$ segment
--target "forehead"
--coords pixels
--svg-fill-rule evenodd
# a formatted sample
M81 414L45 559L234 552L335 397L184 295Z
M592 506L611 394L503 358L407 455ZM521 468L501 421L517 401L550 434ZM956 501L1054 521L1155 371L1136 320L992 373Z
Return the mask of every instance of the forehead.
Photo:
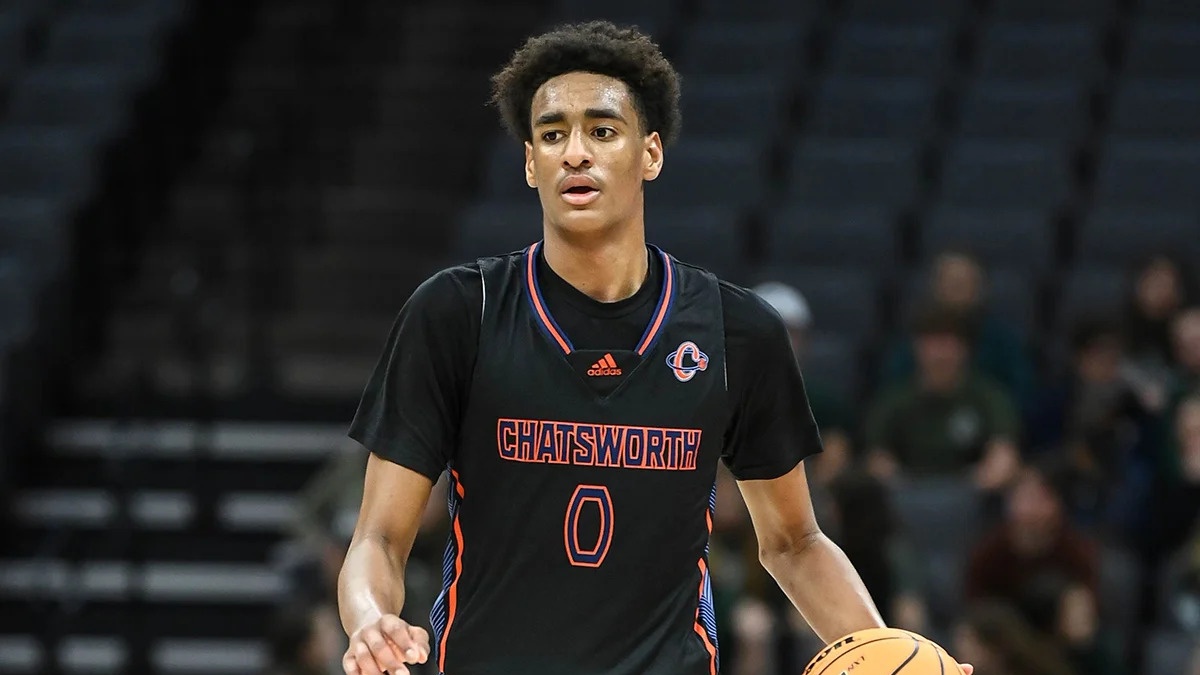
M575 110L581 111L588 108L613 108L626 113L634 108L631 93L624 82L614 77L589 72L573 72L560 75L548 80L537 89L532 100L532 113L535 118L544 112L560 110L564 112Z

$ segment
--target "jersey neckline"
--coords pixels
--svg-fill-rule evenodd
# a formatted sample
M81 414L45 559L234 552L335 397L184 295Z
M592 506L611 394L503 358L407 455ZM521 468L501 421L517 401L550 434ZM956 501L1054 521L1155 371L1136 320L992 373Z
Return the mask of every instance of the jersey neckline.
M528 247L524 254L524 277L527 297L539 326L550 342L565 354L571 354L575 349L565 331L557 324L542 295L537 267L538 253L544 241L538 241ZM661 335L669 318L677 291L677 281L673 261L669 255L654 245L647 244L648 248L661 258L663 265L663 276L658 301L647 326L634 351L640 356L644 356L656 343Z

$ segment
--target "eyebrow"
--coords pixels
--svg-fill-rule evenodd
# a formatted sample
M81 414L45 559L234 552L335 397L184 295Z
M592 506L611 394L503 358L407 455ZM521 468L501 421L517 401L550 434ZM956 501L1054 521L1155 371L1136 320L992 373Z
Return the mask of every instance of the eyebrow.
M584 116L590 119L610 119L622 122L627 122L625 118L615 109L611 108L587 108L584 112ZM565 120L565 113L558 111L552 111L540 115L534 122L535 126L559 123Z

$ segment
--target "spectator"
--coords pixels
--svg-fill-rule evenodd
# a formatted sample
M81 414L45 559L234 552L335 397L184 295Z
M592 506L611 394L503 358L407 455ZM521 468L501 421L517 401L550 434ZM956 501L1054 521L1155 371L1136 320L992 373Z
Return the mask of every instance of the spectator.
M853 424L848 403L841 398L828 383L805 372L805 385L812 413L821 430L823 452L814 459L813 475L820 483L827 483L844 469L849 462L851 452L850 431ZM803 370L807 353L807 347L813 331L813 317L808 302L800 292L789 285L778 282L766 282L753 289L779 313L787 326L792 342L794 352Z
M268 632L269 651L271 662L265 675L327 675L332 672L340 672L340 658L345 649L340 623L332 606L326 604L290 606L281 609L273 620Z
M1189 299L1183 270L1179 264L1166 255L1153 257L1140 267L1137 274L1127 315L1127 329L1128 345L1131 359L1146 371L1164 375L1172 359L1171 323L1176 314Z
M1013 603L1034 628L1053 638L1069 652L1080 672L1106 672L1112 667L1099 638L1099 609L1098 605L1099 555L1095 544L1073 528L1067 519L1059 485L1063 478L1061 469L1049 465L1045 467L1031 466L1024 468L1008 492L1006 518L973 549L968 565L965 594L968 601L995 600Z
M1035 382L1033 366L1022 340L1016 331L1003 320L988 312L984 300L987 281L985 272L975 258L962 252L944 252L932 264L928 294L920 304L937 306L961 312L966 320L967 334L972 345L972 360L974 368L1000 385L1014 401L1024 401L1034 394ZM889 348L884 364L883 379L888 382L904 381L913 375L918 366L911 342L902 339Z
M971 606L954 630L953 643L956 657L973 665L978 672L990 675L1075 675L1076 671L1070 661L1058 646L1034 630L1016 609L1006 603L995 601L984 601Z
M1016 443L1020 427L1013 404L1002 389L970 367L969 340L963 318L953 310L934 307L922 312L917 321L913 340L919 369L915 376L884 391L870 409L865 426L865 436L870 470L879 477L889 480L901 471L917 474L953 475L972 469L975 484L988 491L1000 490L1013 476L1020 462Z
M1160 445L1158 472L1165 480L1179 479L1182 471L1179 461L1184 455L1179 451L1176 425L1178 407L1185 398L1194 393L1200 393L1200 305L1181 311L1174 320L1172 330L1175 360L1163 417L1163 428L1160 432L1165 440Z
M1149 475L1155 418L1143 405L1135 385L1125 376L1122 334L1117 325L1097 320L1084 320L1075 327L1071 337L1072 371L1066 380L1048 389L1030 413L1027 439L1033 455L1063 454L1067 457L1074 479L1066 496L1073 520L1128 529L1140 523L1140 505Z
M1200 391L1184 399L1177 407L1174 429L1175 437L1172 446L1177 454L1172 463L1178 467L1178 472L1162 477L1155 490L1152 516L1149 520L1149 563L1153 568L1177 551L1200 521Z

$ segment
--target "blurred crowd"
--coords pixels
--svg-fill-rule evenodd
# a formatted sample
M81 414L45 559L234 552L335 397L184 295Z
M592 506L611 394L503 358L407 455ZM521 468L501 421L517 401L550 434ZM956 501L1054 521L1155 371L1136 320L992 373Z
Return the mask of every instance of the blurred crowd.
M966 253L946 252L932 263L924 299L877 350L870 394L862 401L840 399L835 384L806 377L812 412L821 427L825 452L805 463L821 525L854 562L889 624L927 634L987 675L1119 675L1138 672L1139 645L1151 625L1200 633L1200 301L1184 268L1167 256L1154 258L1133 271L1127 297L1114 297L1108 314L1084 317L1033 346L989 311L987 271ZM336 576L358 506L365 458L359 448L347 446L302 496L303 509L293 540L279 556L294 583L292 601L272 633L280 675L336 671L342 641L333 608ZM721 467L710 555L724 674L767 675L798 672L821 644L760 565L752 527L732 476ZM437 485L408 568L405 620L428 627L428 613L440 588L440 562L447 532L444 485ZM803 371L809 339L822 328L800 290L777 282L755 288L786 321ZM915 523L897 510L898 496L935 490L958 493L972 508L960 510L950 498ZM1107 593L1104 569L1111 554L1129 562L1115 581L1129 592ZM1200 675L1200 653L1193 658L1190 675Z

